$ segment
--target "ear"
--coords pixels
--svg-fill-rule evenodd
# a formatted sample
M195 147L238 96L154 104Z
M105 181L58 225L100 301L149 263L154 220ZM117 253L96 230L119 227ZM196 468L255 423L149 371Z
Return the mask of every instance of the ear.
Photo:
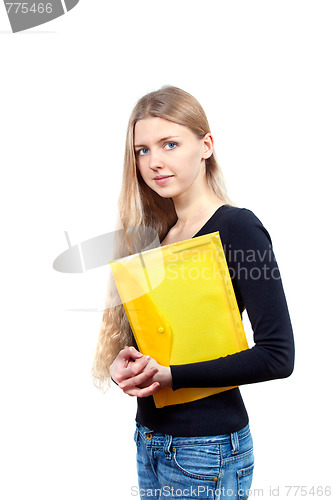
M208 133L204 136L203 141L203 149L202 158L207 159L213 154L214 145L214 141L211 133Z

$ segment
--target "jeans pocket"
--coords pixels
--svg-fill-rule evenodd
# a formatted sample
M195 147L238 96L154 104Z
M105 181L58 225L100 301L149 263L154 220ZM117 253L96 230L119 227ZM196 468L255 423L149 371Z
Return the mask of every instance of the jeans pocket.
M220 473L221 463L221 458L219 445L213 445L197 446L179 446L174 448L173 458L175 465L182 474L195 479L206 480L212 480L216 481Z
M241 469L237 471L238 491L238 499L241 500L246 500L250 494L250 490L252 482L253 476L254 463L253 463L249 466Z

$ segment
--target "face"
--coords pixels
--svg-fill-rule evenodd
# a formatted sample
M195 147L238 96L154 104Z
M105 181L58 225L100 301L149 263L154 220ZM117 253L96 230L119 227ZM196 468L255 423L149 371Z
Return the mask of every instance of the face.
M175 198L187 193L195 193L205 181L205 161L212 153L212 139L210 133L200 140L189 128L159 117L153 117L140 120L134 126L134 147L137 166L143 179L147 185L162 197Z

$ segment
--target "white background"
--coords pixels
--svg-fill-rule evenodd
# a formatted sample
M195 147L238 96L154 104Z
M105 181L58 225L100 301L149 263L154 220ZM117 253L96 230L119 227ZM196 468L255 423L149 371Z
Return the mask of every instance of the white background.
M67 309L100 306L105 290L108 267L78 276L58 273L51 267L56 256L66 249L65 230L74 244L113 229L121 177L126 127L130 113L138 97L167 83L178 86L193 94L202 104L210 122L218 158L226 178L230 196L237 205L251 209L268 229L280 268L294 328L296 347L296 365L292 378L242 387L255 444L256 465L252 489L265 491L260 497L292 498L285 486L332 486L330 454L332 444L330 407L332 350L331 301L331 191L333 108L332 90L333 6L331 1L188 1L125 0L121 2L81 0L77 7L63 17L29 31L12 35L4 6L0 5L1 77L0 81L1 247L1 452L5 463L1 470L1 499L129 499L136 482L134 434L135 401L114 387L105 396L93 386L90 373L102 312L74 312Z

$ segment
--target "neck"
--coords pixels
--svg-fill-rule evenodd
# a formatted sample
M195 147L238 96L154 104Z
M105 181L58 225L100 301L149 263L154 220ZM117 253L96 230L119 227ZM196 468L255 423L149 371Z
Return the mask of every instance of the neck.
M181 231L196 224L199 221L208 219L218 207L223 204L223 200L213 193L212 192L207 185L204 190L201 188L200 192L193 195L193 191L191 194L184 193L180 196L173 199L175 210L177 214L177 221L174 227Z

